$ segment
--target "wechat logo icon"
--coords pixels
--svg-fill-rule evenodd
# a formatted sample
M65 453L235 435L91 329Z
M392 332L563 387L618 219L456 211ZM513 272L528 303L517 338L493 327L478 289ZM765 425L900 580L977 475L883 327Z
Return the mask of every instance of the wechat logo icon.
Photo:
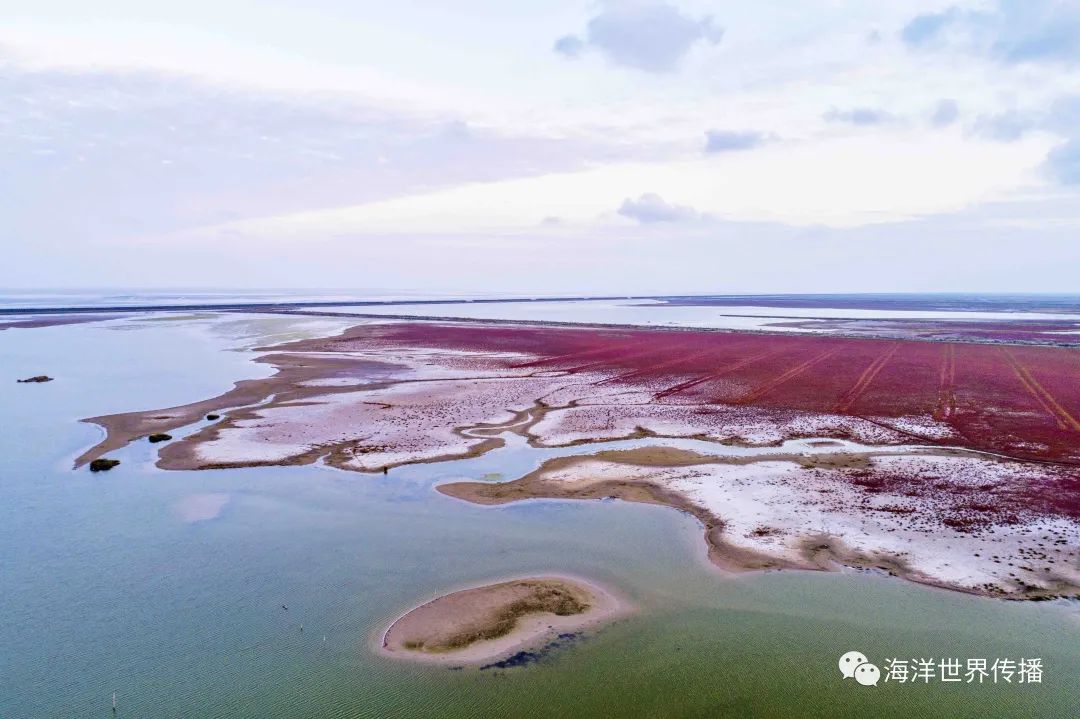
M840 671L845 679L854 678L861 686L876 686L881 676L880 669L869 661L865 655L857 651L849 651L841 656L838 663Z

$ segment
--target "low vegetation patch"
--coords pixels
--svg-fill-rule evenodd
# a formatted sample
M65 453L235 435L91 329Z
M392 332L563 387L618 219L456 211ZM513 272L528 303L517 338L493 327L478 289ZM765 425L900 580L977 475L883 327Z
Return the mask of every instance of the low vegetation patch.
M104 458L100 458L92 461L89 466L91 472L96 472L107 471L120 464L119 460Z
M403 646L409 649L424 649L430 651L450 651L466 647L478 642L500 638L510 633L517 625L520 619L531 614L550 613L560 616L569 616L583 613L590 608L589 604L564 587L533 586L529 596L518 599L497 610L489 620L478 626L472 626L434 643L428 643L421 640L404 641Z

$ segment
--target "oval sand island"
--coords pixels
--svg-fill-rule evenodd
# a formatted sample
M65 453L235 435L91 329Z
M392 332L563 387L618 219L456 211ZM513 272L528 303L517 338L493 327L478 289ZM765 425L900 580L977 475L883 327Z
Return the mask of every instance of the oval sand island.
M627 610L626 605L604 589L580 579L558 576L546 576L516 579L446 594L413 609L396 620L383 635L382 650L398 657L440 662L471 663L486 661L537 643L557 633L573 631L614 618Z

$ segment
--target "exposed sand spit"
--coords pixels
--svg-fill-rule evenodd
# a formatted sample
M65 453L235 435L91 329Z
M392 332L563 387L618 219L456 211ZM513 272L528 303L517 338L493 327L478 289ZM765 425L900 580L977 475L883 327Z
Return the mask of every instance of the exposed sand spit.
M649 448L552 459L527 476L507 483L455 482L438 486L441 493L480 504L494 505L534 498L577 499L613 498L664 505L690 513L703 524L710 560L730 570L786 568L825 569L841 566L888 572L914 581L972 593L1019 599L1080 595L1080 521L1030 510L1022 493L1030 479L1031 468L977 456L908 455L873 452L808 456L801 454L746 457L713 457L671 448Z

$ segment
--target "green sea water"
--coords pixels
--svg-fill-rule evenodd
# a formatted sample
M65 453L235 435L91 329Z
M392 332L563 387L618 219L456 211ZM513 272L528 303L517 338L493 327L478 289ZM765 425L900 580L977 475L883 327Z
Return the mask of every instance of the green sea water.
M135 320L0 332L0 717L110 717L114 691L118 717L1067 717L1080 716L1080 607L1062 603L1006 603L920 587L892 578L854 573L721 574L705 562L701 530L692 519L669 509L616 502L528 502L489 509L438 495L432 487L450 479L513 478L537 465L542 454L518 445L472 460L403 468L376 477L314 466L197 472L163 472L153 467L153 449L143 442L114 454L123 464L106 474L70 470L72 458L100 437L97 427L76 422L79 417L188 402L224 391L237 379L267 374L242 348L305 332L302 321L277 318L185 317L169 322ZM567 572L601 581L630 598L638 613L543 654L539 661L511 669L455 670L390 660L375 652L379 634L396 615L438 593L503 577L546 572ZM866 688L840 676L836 658L853 648L883 667L887 658L1041 658L1046 669L1040 684L886 683ZM178 509L192 494L228 495L219 517L187 522ZM42 385L15 384L15 378L44 373L57 379Z

